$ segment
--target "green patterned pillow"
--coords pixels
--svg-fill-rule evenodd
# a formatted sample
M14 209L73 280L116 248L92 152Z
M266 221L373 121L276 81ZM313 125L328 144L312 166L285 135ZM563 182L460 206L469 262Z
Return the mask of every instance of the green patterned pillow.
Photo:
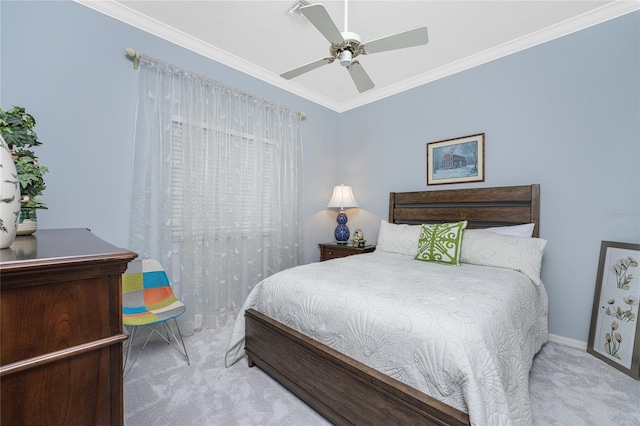
M416 260L431 261L448 264L459 265L459 260L463 233L467 225L467 221L463 221L452 223L430 224L422 225L418 246L418 253L415 258Z

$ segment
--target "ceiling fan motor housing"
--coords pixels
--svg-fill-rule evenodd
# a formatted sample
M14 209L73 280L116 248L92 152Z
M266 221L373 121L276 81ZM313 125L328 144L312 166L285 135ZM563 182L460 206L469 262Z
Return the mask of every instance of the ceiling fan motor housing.
M330 54L334 57L340 60L340 64L343 66L349 66L351 63L353 58L357 57L362 52L361 45L361 37L356 33L348 32L341 33L344 40L341 44L331 44L330 49Z

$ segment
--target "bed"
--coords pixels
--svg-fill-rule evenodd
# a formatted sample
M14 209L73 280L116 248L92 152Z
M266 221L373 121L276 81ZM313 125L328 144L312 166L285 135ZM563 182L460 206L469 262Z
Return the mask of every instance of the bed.
M544 287L539 280L540 261L546 240L539 239L540 185L393 193L389 197L389 220L380 222L386 236L385 249L366 254L296 267L267 278L253 289L236 321L226 356L227 366L246 355L250 366L258 366L335 424L528 424L532 422L528 391L528 376L533 357L547 339L547 302ZM466 221L459 266L417 261L389 244L389 230L415 231L418 224ZM513 268L485 261L479 247L486 243L486 238L501 243L522 245L521 257L538 268L526 266ZM478 229L499 228L532 223L531 237L509 236Z

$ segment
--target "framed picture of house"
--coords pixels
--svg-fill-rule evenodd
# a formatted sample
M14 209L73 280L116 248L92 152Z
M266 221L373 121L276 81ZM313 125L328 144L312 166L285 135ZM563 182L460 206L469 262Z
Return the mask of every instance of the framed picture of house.
M434 142L427 143L427 185L462 183L471 182L481 182L485 180L484 163L484 144L485 134L478 134Z
M638 308L640 296L640 244L636 244L606 241L602 241L600 255L587 351L593 355L636 379L640 379L640 328L638 324Z

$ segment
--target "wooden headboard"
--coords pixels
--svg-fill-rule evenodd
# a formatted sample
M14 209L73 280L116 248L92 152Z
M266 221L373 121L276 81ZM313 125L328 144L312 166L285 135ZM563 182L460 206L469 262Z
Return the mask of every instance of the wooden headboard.
M468 228L485 228L495 226L504 226L531 223L535 223L533 237L539 237L540 184L533 185L449 190L441 190L410 192L390 192L389 207L389 222L411 224L448 222L453 221L468 220Z

